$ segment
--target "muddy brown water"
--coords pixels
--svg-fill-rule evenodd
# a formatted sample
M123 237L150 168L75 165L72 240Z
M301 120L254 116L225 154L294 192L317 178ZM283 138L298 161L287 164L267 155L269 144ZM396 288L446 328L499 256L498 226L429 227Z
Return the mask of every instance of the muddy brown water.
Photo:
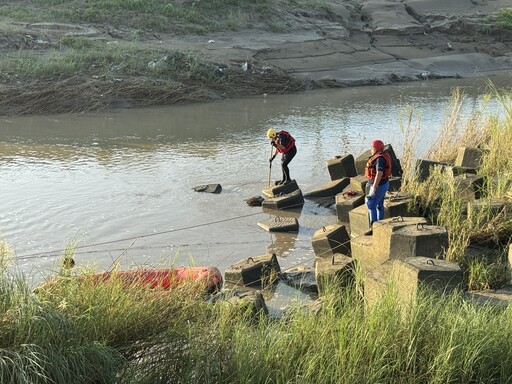
M211 103L77 115L0 118L0 173L2 177L0 208L0 237L14 249L14 266L35 283L54 272L66 245L74 245L77 268L86 267L104 270L117 263L124 269L136 266L163 267L170 265L213 265L222 270L244 258L275 251L283 269L301 265L311 268L314 256L310 240L317 229L336 221L334 207L323 208L308 200L297 214L300 230L294 234L270 234L256 224L272 217L259 207L249 207L244 199L261 194L262 189L268 186L269 170L269 144L265 134L269 126L289 131L297 140L298 154L289 167L303 194L330 181L325 161L336 155L363 153L372 139L378 138L391 143L400 157L403 139L400 129L400 105L414 105L417 120L422 119L418 150L424 150L433 142L448 107L452 86L460 86L468 95L464 108L468 111L479 105L485 82L481 79L464 80L419 82L401 85L318 91L305 94L254 98ZM220 194L197 193L191 189L197 185L219 183L223 188ZM279 162L274 162L272 181L280 178Z

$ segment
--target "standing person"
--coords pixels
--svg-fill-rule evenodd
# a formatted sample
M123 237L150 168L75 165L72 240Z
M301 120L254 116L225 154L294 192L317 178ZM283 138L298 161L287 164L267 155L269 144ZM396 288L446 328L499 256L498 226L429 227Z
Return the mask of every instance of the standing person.
M369 216L370 230L364 233L367 235L372 235L372 225L374 222L382 220L384 217L384 198L386 193L389 188L389 176L390 178L392 168L390 155L384 151L384 143L380 140L373 140L371 144L371 156L368 161L365 168L365 175L368 180L368 183L370 187L366 200Z
M275 151L270 157L269 161L272 162L278 153L282 154L281 160L282 176L282 180L275 183L278 185L285 184L291 181L288 165L292 160L297 153L297 149L295 143L295 139L287 132L283 130L277 132L274 128L270 128L267 132L267 136L271 141L271 145L275 147Z

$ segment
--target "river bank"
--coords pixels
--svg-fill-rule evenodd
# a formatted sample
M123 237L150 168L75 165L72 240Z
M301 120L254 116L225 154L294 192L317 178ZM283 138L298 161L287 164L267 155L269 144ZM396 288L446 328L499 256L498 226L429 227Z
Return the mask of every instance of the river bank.
M64 15L46 21L42 12L40 18L17 16L14 6L37 15L36 3L23 1L16 5L2 5L5 16L0 18L0 115L9 115L83 112L157 105L165 105L260 95L301 92L317 88L391 84L400 82L488 75L512 71L512 30L508 29L506 7L511 5L506 0L486 1L456 0L447 5L440 1L413 0L400 2L380 1L341 2L327 1L316 7L309 7L267 2L267 22L238 17L245 20L224 31L218 29L195 31L192 22L178 28L175 24L162 28L137 28L130 24L78 23ZM196 4L183 1L174 3L174 9L193 9Z

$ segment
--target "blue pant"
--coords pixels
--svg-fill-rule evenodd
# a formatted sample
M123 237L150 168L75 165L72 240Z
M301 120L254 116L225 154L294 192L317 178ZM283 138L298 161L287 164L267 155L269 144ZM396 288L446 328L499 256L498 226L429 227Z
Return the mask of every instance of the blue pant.
M368 196L366 199L366 203L369 213L370 225L377 221L384 219L384 198L386 193L389 188L389 180L383 184L376 188L374 195L372 197Z

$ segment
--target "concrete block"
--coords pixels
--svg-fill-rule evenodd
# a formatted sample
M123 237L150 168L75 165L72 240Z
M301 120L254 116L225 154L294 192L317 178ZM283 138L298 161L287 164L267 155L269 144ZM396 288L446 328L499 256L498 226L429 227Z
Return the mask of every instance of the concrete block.
M408 216L406 217L418 216L418 210L414 203L414 199L411 194L403 193L388 193L384 201L385 213L385 217Z
M299 224L297 218L287 218L283 217L275 216L266 221L258 222L258 226L270 232L298 232L299 228Z
M345 188L350 184L350 178L346 177L344 178L332 181L314 190L304 194L304 197L309 199L312 198L320 198L333 197L340 193L342 193Z
M328 170L331 180L335 180L340 179L347 177L352 177L357 175L354 158L352 154L344 156L336 156L326 162Z
M363 276L363 293L365 304L370 307L381 301L386 292L392 287L391 274L392 265L390 261L388 261L374 268L364 271Z
M241 260L225 270L225 281L238 285L250 286L253 285L260 285L264 283L277 278L280 272L280 266L275 254L268 254L264 255L251 257Z
M400 228L396 228L390 233L389 244L389 249L383 250L385 253L387 250L389 259L404 259L408 257L423 256L434 258L443 258L448 247L448 234L445 227L418 223L415 225L410 225ZM384 232L376 230L376 226L374 223L374 237L377 231L377 237L380 238ZM373 240L378 244L377 238Z
M278 196L269 198L264 200L262 204L262 208L275 209L284 209L301 207L304 203L304 199L302 193L300 189L299 189L287 194L280 195Z
M479 148L459 147L456 159L454 163L456 167L457 166L473 168L477 169L481 166L482 158L484 154L484 150Z
M363 235L367 231L370 229L369 222L368 210L366 204L362 203L364 204L349 211L349 220L350 234L352 238Z
M340 285L340 287L345 288L352 286L355 280L355 267L354 260L350 257L340 254L335 254L328 258L315 258L315 275L319 293L322 294L325 290L326 285L334 282Z
M512 302L512 286L506 286L502 288L497 290L473 291L469 291L465 293L465 298L469 301L479 304L488 305L498 307L508 307Z
M392 276L393 282L396 286L400 299L404 301L404 304L408 304L415 300L419 289L425 287L435 292L443 294L451 293L454 290L463 290L463 275L461 270L457 263L420 256L407 258L403 260L393 260Z
M262 192L263 195L268 198L276 197L282 195L291 193L299 189L299 188L295 180L292 180L288 183L283 185L273 186L263 189Z
M352 258L356 260L359 264L364 272L367 272L378 267L384 263L389 259L388 254L384 252L382 252L378 246L374 246L373 236L359 236L351 239L351 246Z
M389 178L389 186L388 191L391 192L396 192L400 191L402 184L402 178L400 177L393 177L393 176Z
M418 178L419 181L425 181L430 175L433 169L437 167L441 168L450 164L443 162L438 162L429 160L419 159L416 163L416 171Z
M319 257L325 257L330 258L333 254L340 253L348 256L351 254L350 243L350 238L344 225L336 224L331 224L316 231L312 239L312 246L316 256Z
M362 205L365 204L365 196L360 192L350 191L345 191L335 196L335 206L337 217L337 222L349 222L349 212L353 209ZM354 192L352 193L349 194L348 192Z
M370 229L369 223L368 210L364 200L363 203L348 212L349 224L351 237L356 237L362 235ZM410 200L391 200L385 199L384 204L384 218L399 216L417 216L416 212L410 205Z
M373 239L379 246L380 251L386 255L386 259L390 257L390 252L393 248L395 251L395 256L397 256L397 246L392 241L393 234L401 229L409 227L415 227L419 224L427 225L427 220L422 217L394 217L379 221L373 224ZM409 253L401 257L404 258L411 256Z
M483 195L483 190L485 181L484 177L478 175L466 174L454 177L454 184L456 189L459 193L464 201L470 201L481 198Z

